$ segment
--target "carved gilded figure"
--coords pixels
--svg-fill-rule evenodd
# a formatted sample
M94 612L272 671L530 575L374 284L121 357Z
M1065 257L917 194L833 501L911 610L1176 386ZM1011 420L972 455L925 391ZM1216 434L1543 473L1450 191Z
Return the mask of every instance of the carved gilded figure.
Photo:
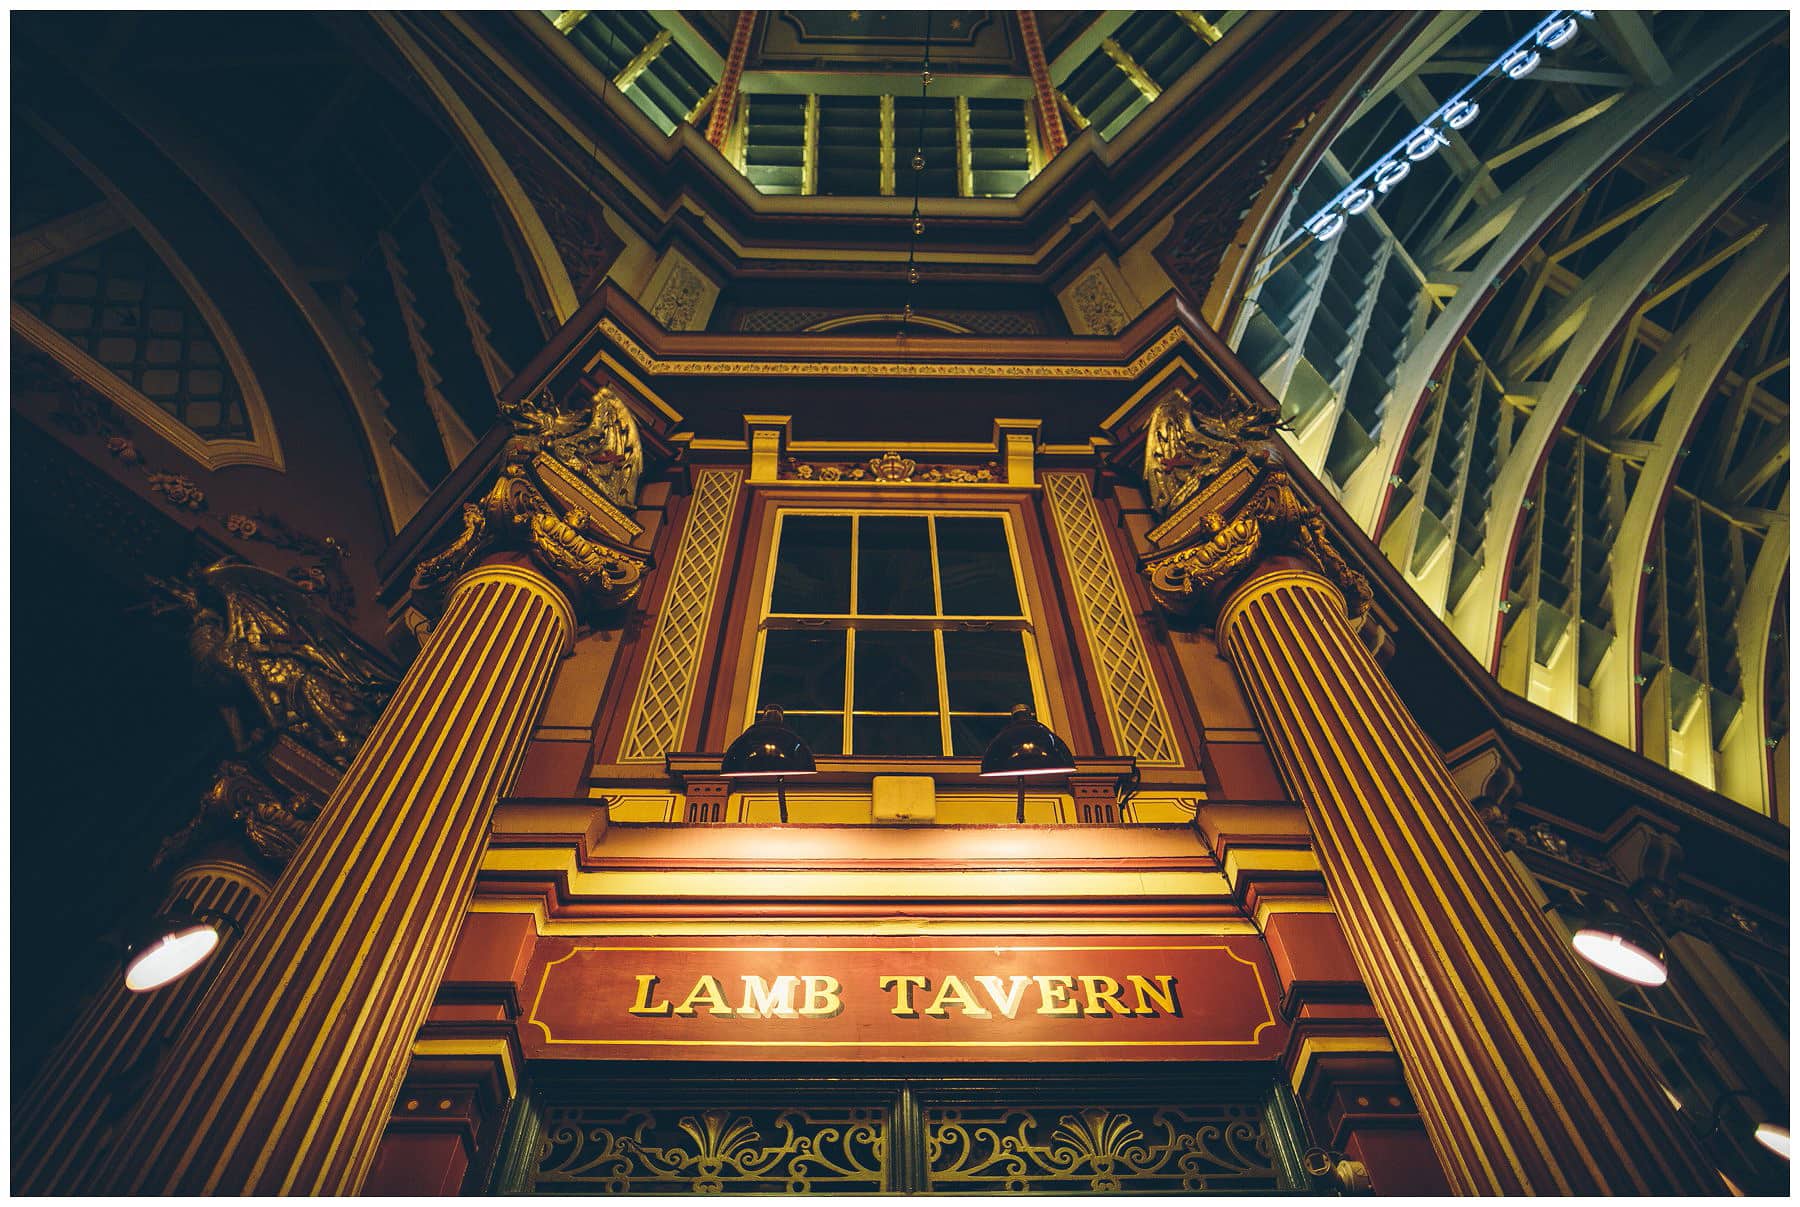
M293 856L319 812L319 801L306 792L296 792L287 797L256 774L241 760L227 760L219 765L214 784L203 797L200 811L182 829L164 840L152 865L160 867L198 848L209 836L239 837L260 857L276 867L284 867Z
M603 386L580 409L563 409L546 391L500 408L514 430L504 449L499 476L485 493L462 509L463 529L445 550L421 563L414 576L414 588L428 593L443 589L488 553L508 548L531 552L547 569L566 578L587 603L600 608L620 606L635 596L649 563L646 555L628 546L638 527L630 520L643 467L643 450L631 412L610 386Z
M246 752L274 735L289 733L338 766L346 765L396 684L391 674L369 657L346 628L320 612L305 593L282 575L225 558L180 580L153 580L165 597L152 606L159 612L184 611L190 615L189 648L202 687L217 698L235 748Z
M1153 535L1163 550L1145 559L1143 567L1156 599L1173 612L1188 613L1260 558L1275 553L1296 554L1310 561L1340 586L1353 619L1364 615L1372 599L1367 581L1347 563L1334 544L1319 510L1299 494L1284 468L1275 434L1283 424L1273 400L1248 400L1233 392L1217 403L1201 404L1177 389L1153 408L1146 436L1144 475L1153 509L1165 522Z

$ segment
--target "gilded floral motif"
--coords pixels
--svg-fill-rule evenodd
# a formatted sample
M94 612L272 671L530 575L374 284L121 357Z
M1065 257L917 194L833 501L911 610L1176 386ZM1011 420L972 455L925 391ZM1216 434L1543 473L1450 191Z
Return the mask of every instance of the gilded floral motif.
M567 1190L587 1186L597 1192L618 1194L879 1192L887 1188L888 1118L885 1110L714 1109L695 1112L550 1108L538 1152L537 1186L542 1189Z
M929 1189L934 1193L1181 1193L1274 1190L1280 1187L1270 1138L1259 1112L1252 1107L1224 1106L1210 1108L1088 1107L1061 1111L952 1108L929 1108L925 1114Z
M977 466L937 464L920 467L915 460L890 451L864 463L811 463L789 458L782 473L782 477L805 481L834 482L873 482L883 484L923 483L940 484L970 484L996 482L1004 480L999 465L993 461Z

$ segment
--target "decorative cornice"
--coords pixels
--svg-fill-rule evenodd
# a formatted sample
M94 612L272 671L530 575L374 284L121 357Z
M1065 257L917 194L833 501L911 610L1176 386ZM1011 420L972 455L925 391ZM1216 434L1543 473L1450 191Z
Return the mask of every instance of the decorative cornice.
M1015 363L934 361L880 361L849 358L828 360L762 360L715 358L664 359L655 355L610 316L600 318L596 329L614 343L636 367L652 375L699 376L892 377L1037 378L1133 381L1142 375L1155 360L1186 341L1186 333L1178 328L1170 329L1128 363L1108 364Z

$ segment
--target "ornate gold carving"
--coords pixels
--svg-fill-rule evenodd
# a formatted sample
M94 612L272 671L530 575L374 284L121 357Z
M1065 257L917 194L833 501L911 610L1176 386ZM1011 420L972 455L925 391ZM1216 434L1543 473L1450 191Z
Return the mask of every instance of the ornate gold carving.
M1004 477L997 462L990 461L980 466L932 465L921 468L917 462L894 451L890 451L863 463L825 463L805 462L789 457L780 475L784 479L825 482L872 482L882 484L920 483L925 484L970 484L1000 482Z
M1159 602L1173 612L1187 613L1261 557L1286 551L1312 561L1342 592L1351 619L1360 619L1369 609L1372 594L1366 579L1349 565L1333 542L1320 511L1303 497L1281 465L1274 434L1282 424L1277 409L1230 393L1222 403L1202 407L1178 389L1154 408L1147 433L1145 472L1153 509L1169 519L1152 533L1152 540L1173 542L1177 548L1148 556L1141 565Z
M1114 335L1128 325L1129 318L1100 265L1096 267L1077 281L1071 291L1072 301L1091 334Z
M585 409L563 410L545 393L501 408L515 429L505 448L499 477L479 499L463 506L463 530L445 550L420 564L412 580L415 591L437 593L488 553L511 548L531 553L545 569L562 577L581 600L593 608L618 607L634 598L649 564L648 556L623 544L640 530L624 513L633 508L644 459L635 421L611 387L601 387Z
M878 1107L811 1110L769 1108L717 1109L678 1114L662 1111L549 1107L545 1114L543 1139L539 1142L536 1181L540 1188L563 1189L587 1185L598 1191L619 1194L877 1192L886 1189L889 1112Z
M1209 1108L1089 1107L1058 1111L979 1108L932 1108L924 1111L929 1188L932 1193L1134 1193L1275 1190L1281 1188L1268 1129L1258 1109L1248 1106L1222 1106Z
M167 598L153 606L160 612L184 610L190 614L189 649L202 685L216 696L236 748L241 752L284 733L296 737L338 767L346 766L396 685L392 674L372 660L348 630L310 605L305 593L282 576L226 558L179 581L152 579Z
M1072 578L1078 609L1100 676L1103 697L1119 753L1133 756L1144 765L1163 766L1181 765L1182 760L1164 704L1156 685L1137 619L1125 595L1123 581L1102 530L1087 476L1073 473L1044 473L1044 489Z
M677 257L672 263L656 299L650 308L651 315L667 330L684 331L694 327L697 312L705 297L707 283L698 272L684 260Z
M255 853L278 869L287 865L319 813L320 801L308 791L294 791L285 796L243 761L229 759L219 765L214 784L203 797L200 813L162 843L151 866L160 867L199 847L209 837L225 833L241 838Z
M1283 426L1278 410L1245 401L1240 395L1232 394L1218 411L1199 408L1182 390L1176 390L1154 407L1147 432L1145 477L1149 486L1152 506L1160 515L1168 516L1200 490L1201 486L1218 478L1232 464L1275 439L1275 432Z
M193 480L184 475L151 471L147 475L151 489L155 492L164 495L172 505L195 511L203 510L206 506L206 495Z
M610 385L600 387L586 410L564 411L544 391L510 405L502 403L499 410L513 425L514 435L507 448L508 462L521 462L542 453L563 464L619 507L633 509L643 466L643 454L636 423L627 406Z

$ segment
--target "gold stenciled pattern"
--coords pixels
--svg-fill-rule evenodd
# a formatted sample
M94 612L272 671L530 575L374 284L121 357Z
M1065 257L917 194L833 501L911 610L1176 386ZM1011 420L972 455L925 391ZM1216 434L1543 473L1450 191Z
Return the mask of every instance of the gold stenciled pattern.
M1070 473L1044 473L1044 488L1063 547L1083 626L1088 634L1119 753L1134 757L1142 764L1155 766L1180 765L1181 757L1163 701L1156 687L1141 632L1126 598L1119 571L1104 540L1097 511L1085 475Z
M1190 1108L1148 1107L1087 1107L1064 1109L930 1108L924 1114L929 1192L944 1194L999 1193L1128 1193L1133 1194L1273 1191L1280 1188L1271 1139L1260 1111L1250 1106L1226 1105Z
M711 607L725 549L727 530L738 492L739 475L729 470L703 470L696 474L691 506L671 573L670 586L656 623L643 676L627 721L620 754L621 762L660 762L679 739L690 706L704 633L704 625Z
M714 1109L689 1112L552 1107L546 1113L537 1155L537 1190L586 1190L615 1194L880 1192L886 1188L889 1113L880 1107L806 1110L773 1108Z

